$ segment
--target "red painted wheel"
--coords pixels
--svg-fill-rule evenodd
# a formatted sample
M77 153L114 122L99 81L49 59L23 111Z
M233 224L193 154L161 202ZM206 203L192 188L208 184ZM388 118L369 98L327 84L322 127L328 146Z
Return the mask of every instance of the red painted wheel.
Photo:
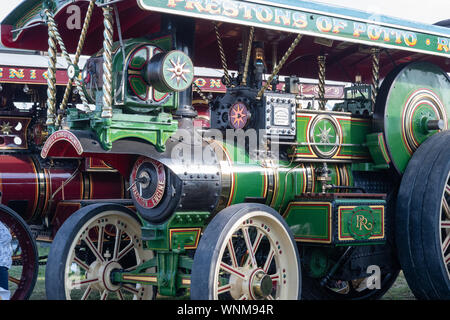
M6 206L0 205L0 221L10 230L12 237L12 248L13 252L12 259L13 261L12 266L9 271L9 289L11 292L11 300L25 300L29 298L34 288L37 278L38 270L39 266L38 261L38 253L36 243L30 229L24 220L15 212Z

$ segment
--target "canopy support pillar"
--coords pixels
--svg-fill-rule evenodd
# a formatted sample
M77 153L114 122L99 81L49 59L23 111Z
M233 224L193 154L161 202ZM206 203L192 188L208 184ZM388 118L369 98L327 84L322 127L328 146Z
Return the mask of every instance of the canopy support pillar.
M376 99L378 94L379 86L379 71L380 49L378 48L373 48L371 49L372 61L372 79L371 90L372 112L373 112L375 107Z
M47 117L46 124L51 131L55 124L56 110L56 74L57 52L57 47L56 38L49 24L48 29L48 57L49 55L47 74Z
M112 14L113 8L109 6L102 7L104 19L104 29L103 36L104 34L103 49L103 88L102 109L101 118L112 118L113 93L112 82L112 58L113 36L113 18Z
M326 60L326 56L321 54L318 58L319 73L318 78L319 83L318 84L318 90L319 106L319 110L325 110L326 103L325 96L325 84Z

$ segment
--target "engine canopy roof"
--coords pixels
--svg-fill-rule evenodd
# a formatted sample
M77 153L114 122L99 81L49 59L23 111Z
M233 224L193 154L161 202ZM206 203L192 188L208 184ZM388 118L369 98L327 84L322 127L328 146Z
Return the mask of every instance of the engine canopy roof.
M164 13L191 17L196 20L195 45L193 60L196 66L211 68L221 68L217 43L212 21L217 21L224 46L229 68L236 70L235 62L238 43L242 41L250 26L255 26L255 40L265 42L265 57L270 70L273 45L277 47L278 61L291 44L297 34L302 33L304 37L289 58L280 73L288 76L293 74L307 78L317 78L317 55L327 55L327 79L338 81L353 82L356 75L361 75L363 81L370 81L371 69L370 51L373 46L381 49L380 74L383 78L395 65L415 61L430 61L450 73L450 29L442 26L422 24L380 15L373 16L365 12L307 1L279 0L268 1L256 0L237 1L233 0L123 0L116 3L123 39L142 37L160 34L161 17ZM45 0L25 0L8 15L1 24L1 41L5 47L46 51L48 34L43 13ZM57 0L54 12L59 31L69 52L75 52L80 32L80 28L74 28L77 10L81 13L79 20L82 26L89 1L85 0L75 1ZM83 52L86 55L91 55L101 49L103 38L103 16L101 7L96 6L92 18ZM116 22L115 24L115 40L119 40Z

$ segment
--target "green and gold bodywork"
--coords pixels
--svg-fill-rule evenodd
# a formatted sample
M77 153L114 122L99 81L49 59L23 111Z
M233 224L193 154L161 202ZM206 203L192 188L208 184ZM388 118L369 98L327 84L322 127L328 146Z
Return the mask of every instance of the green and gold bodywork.
M117 3L126 39L106 34L102 50L94 45L84 50L93 55L80 75L91 110L83 111L73 106L65 114L65 127L48 126L51 134L40 154L45 158L69 158L96 157L118 170L129 182L132 197L142 224L142 242L146 249L155 251L155 256L131 272L117 271L112 275L114 282L150 284L157 286L160 294L175 296L179 290L189 288L193 253L197 248L205 227L223 208L242 203L261 203L276 210L285 218L300 248L310 248L316 257L328 259L339 247L382 246L389 242L388 232L393 220L390 196L396 192L387 181L398 183L412 155L424 141L437 132L448 129L450 124L450 79L448 75L450 58L450 32L445 28L421 25L386 17L374 21L364 13L302 1L166 0L131 0ZM248 145L204 137L193 129L192 120L197 115L191 110L194 64L225 69L223 81L239 103L249 109L246 115L256 127L244 127L244 133L253 129L273 129L274 114L266 102L268 94L297 102L274 106L284 114L277 120L278 127L295 128L295 134L285 134L278 142L268 133L267 140L255 150L263 155L254 156ZM303 108L301 92L270 91L255 75L259 67L302 76L316 75L319 71L312 67L311 56L322 56L319 83L328 79L352 82L362 69L363 80L371 86L371 95L338 108ZM23 3L2 23L2 42L11 47L50 48L39 43L40 35L33 41L28 38L27 28L42 28L37 23L48 23L40 14L49 9L55 18L65 17L64 9L70 1L29 0ZM238 76L227 79L226 56L235 51L243 33L251 37L256 29L258 44L267 39L266 48L255 47L250 66L253 73L246 73L250 63L241 57L240 62L245 68L233 65ZM213 162L172 162L176 144L192 146L199 136L201 154L212 154ZM150 199L151 205L140 205L138 185L149 184L150 176L156 172L159 185ZM274 62L261 61L272 49L271 40L293 57L275 55ZM231 104L222 100L211 101L199 93L213 110L230 108ZM95 1L97 13L103 10L106 22L113 8L105 1ZM221 37L211 21L220 23L225 35L217 51L209 46ZM327 265L314 271L316 277L324 276L332 267ZM140 167L139 156L151 159L154 166ZM396 54L397 68L389 68L391 53ZM177 135L183 130L189 131L190 142ZM371 48L382 49L382 60L376 57ZM249 83L241 82L243 74L249 75ZM357 70L355 63L370 65ZM66 30L64 41L74 34ZM341 60L348 71L342 72ZM281 68L288 60L290 68ZM354 111L371 109L364 114ZM378 78L385 78L379 88ZM424 61L403 64L416 59ZM320 102L327 100L319 93Z

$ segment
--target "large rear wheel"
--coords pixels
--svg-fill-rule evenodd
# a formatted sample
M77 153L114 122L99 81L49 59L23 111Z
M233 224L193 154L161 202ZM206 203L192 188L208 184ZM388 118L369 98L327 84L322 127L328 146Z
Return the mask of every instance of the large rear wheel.
M450 131L444 131L429 138L414 154L403 177L399 193L396 220L396 238L399 254L399 259L407 281L414 295L420 299L450 299L450 147Z

